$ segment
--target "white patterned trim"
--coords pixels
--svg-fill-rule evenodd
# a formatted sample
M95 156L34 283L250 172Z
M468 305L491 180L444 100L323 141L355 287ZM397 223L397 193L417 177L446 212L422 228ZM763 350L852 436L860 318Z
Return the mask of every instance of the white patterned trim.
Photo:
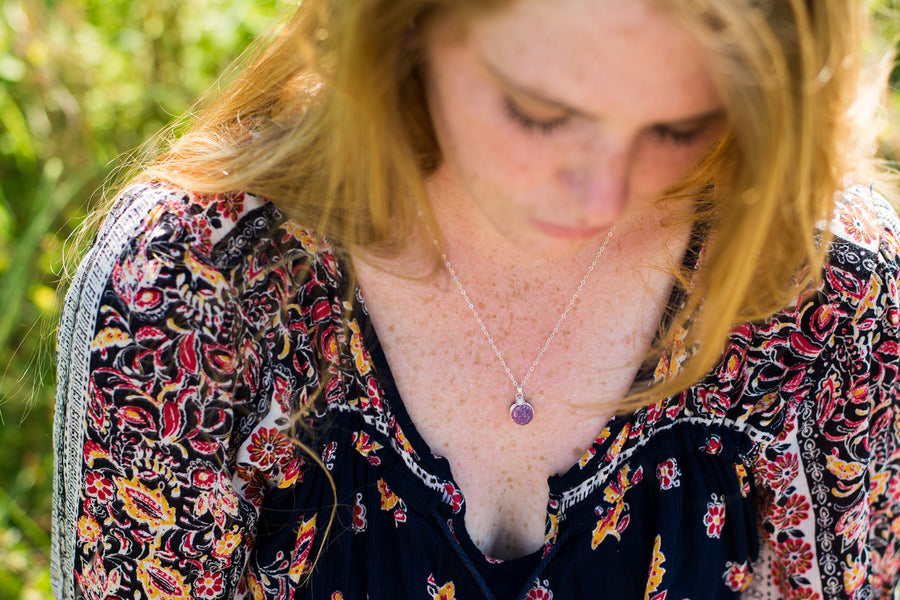
M84 423L87 403L91 343L95 333L97 314L101 298L115 264L128 243L140 229L150 209L167 196L186 194L182 190L158 189L145 185L130 188L117 200L103 224L92 246L83 259L68 290L58 332L56 401L53 434L55 463L53 487L51 553L51 583L54 596L61 600L75 600L74 567L77 518L82 483Z

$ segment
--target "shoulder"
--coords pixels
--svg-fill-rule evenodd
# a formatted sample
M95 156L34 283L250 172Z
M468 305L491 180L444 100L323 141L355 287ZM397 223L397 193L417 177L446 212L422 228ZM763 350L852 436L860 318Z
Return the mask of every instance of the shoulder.
M195 283L241 295L253 292L261 281L280 276L291 282L314 274L316 281L339 287L341 278L337 254L331 244L311 230L288 218L271 202L253 194L238 192L203 195L162 183L154 182L130 186L120 195L103 224L85 262L94 270L107 271L111 284L129 286L169 270L176 276L168 284L175 286Z
M860 256L867 254L877 255L879 260L885 260L892 264L896 264L900 249L900 219L894 206L872 186L855 185L836 195L834 215L829 226L830 231L834 237L834 245L853 250Z
M900 262L900 222L895 207L871 186L858 185L849 188L836 196L834 215L829 225L832 236L824 271L822 291L833 301L853 309L857 318L867 309L885 308L886 304L896 305L898 266Z

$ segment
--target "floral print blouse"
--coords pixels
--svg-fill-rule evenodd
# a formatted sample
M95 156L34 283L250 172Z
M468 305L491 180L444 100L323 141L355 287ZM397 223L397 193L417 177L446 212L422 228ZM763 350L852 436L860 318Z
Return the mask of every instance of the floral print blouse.
M155 183L130 188L112 210L73 282L60 328L52 578L58 598L178 600L191 598L398 599L548 599L890 598L900 576L900 459L898 225L894 211L867 187L852 188L839 197L828 263L820 286L765 321L735 327L719 364L684 393L610 421L583 456L566 472L550 478L544 546L532 554L504 562L481 553L465 530L466 503L446 460L430 451L407 414L358 291L348 288L341 251L282 215L272 204L247 194L201 196ZM678 369L686 351L677 345L648 376L664 378Z

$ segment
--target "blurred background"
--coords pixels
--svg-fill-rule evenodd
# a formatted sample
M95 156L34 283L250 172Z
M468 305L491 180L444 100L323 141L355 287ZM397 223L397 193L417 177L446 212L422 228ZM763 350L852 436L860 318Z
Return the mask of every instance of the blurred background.
M128 153L189 107L193 99L204 91L252 39L287 7L284 0L0 0L0 600L51 598L48 568L52 461L51 428L54 392L54 330L62 298L57 293L65 258L66 242L99 198L98 190L106 176Z
M99 188L112 169L121 164L127 154L187 109L193 99L208 88L242 48L288 6L284 0L0 0L0 599L50 599L48 564L52 467L51 429L54 394L54 330L62 298L57 292L65 264L75 264L67 241L99 198ZM879 24L890 40L900 40L900 0L871 0L880 13ZM896 161L900 127L884 131L883 155ZM894 124L900 111L900 91L889 100ZM894 89L900 88L899 67L893 75Z

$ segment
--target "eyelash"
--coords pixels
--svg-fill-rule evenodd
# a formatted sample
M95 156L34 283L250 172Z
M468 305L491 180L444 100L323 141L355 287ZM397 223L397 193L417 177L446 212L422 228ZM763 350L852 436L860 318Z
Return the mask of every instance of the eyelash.
M536 120L524 114L515 104L511 99L507 98L504 103L508 115L511 119L525 130L533 133L545 135L551 133L569 122L569 116L564 116L549 120Z
M544 135L549 134L560 128L569 122L569 116L564 116L549 120L540 120L534 119L524 114L511 99L506 98L504 104L509 117L520 126L528 132ZM674 130L663 125L652 127L653 133L662 141L678 146L689 146L695 142L701 133L702 128L686 132Z
M654 134L662 141L671 143L680 146L688 146L695 142L701 132L701 128L686 132L677 131L664 126L657 126L653 128Z

